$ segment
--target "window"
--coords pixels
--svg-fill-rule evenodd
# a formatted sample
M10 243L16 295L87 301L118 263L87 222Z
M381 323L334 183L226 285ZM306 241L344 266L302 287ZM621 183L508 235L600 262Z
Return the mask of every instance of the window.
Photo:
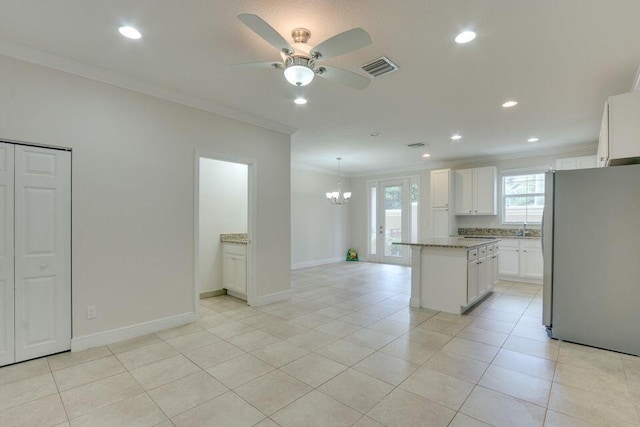
M545 174L541 172L528 172L530 173L510 174L504 175L502 179L503 199L503 223L530 223L537 224L541 223L544 205Z

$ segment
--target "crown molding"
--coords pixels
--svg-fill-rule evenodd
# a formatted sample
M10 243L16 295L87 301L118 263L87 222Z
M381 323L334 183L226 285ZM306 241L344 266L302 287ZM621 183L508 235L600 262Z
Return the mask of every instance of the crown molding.
M508 153L500 155L482 156L454 159L446 159L438 161L430 161L419 164L408 165L394 168L376 169L372 169L367 171L343 175L355 178L365 178L390 175L391 174L405 174L418 173L422 171L444 168L456 168L508 160L514 160L526 158L533 158L547 156L557 156L566 155L570 156L595 154L597 147L597 142L590 142L588 143L582 143L542 150L522 152Z
M9 57L75 75L166 100L264 128L289 135L295 133L297 129L280 123L217 104L209 100L164 87L119 73L103 69L86 63L10 42L0 40L0 55Z

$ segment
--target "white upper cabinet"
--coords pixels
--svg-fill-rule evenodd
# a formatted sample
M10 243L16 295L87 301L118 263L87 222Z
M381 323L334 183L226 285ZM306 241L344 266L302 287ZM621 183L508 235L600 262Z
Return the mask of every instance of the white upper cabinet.
M455 170L455 197L456 215L497 215L496 195L497 189L497 169L493 166L460 170Z
M610 166L628 164L634 159L640 157L640 145L638 141L640 137L640 92L634 92L610 97L605 105L597 156L598 166Z
M452 211L449 206L452 200L452 171L449 169L442 169L440 170L432 170L430 174L431 215L431 237L437 238L440 237L447 237L455 233L454 228L455 221L452 217Z
M569 170L578 169L595 168L597 165L596 156L579 156L581 157L576 157L557 159L556 164L556 170Z
M431 171L431 183L430 187L431 191L431 208L444 208L449 206L450 182L450 169L443 169L441 170L435 170Z

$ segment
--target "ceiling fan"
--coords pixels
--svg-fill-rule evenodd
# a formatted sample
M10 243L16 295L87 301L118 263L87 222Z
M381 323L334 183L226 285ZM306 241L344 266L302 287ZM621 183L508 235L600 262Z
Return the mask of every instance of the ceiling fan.
M336 35L317 45L307 53L297 53L291 45L272 27L257 15L253 14L239 14L238 19L259 36L280 51L282 61L236 64L232 66L272 68L278 70L284 70L285 79L294 86L304 86L310 83L316 75L334 82L358 89L363 89L369 84L370 79L356 73L339 68L325 65L318 66L318 62L346 54L371 44L371 39L368 33L361 28L354 28ZM311 35L310 30L303 28L297 28L292 31L291 35L295 43L307 43Z

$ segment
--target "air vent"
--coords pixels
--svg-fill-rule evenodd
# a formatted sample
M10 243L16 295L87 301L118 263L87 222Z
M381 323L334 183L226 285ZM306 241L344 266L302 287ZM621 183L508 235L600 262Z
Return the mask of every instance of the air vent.
M425 145L425 143L420 142L416 143L408 144L407 146L411 148L415 148L424 147Z
M397 70L398 66L391 62L388 58L383 56L366 64L361 67L361 69L373 77L378 77L392 72Z

